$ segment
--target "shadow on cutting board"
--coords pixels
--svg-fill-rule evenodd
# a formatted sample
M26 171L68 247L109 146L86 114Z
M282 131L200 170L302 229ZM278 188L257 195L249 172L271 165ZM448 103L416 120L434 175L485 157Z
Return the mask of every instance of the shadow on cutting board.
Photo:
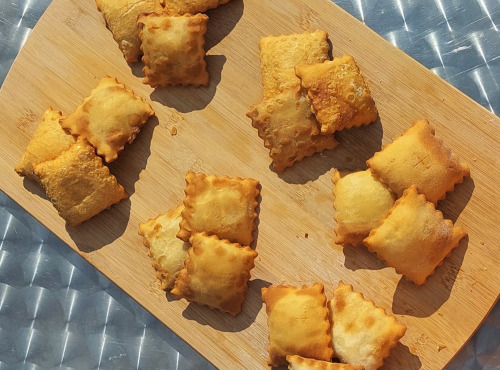
M469 177L465 177L463 183L456 185L453 191L447 193L445 199L439 201L437 205L437 209L441 211L446 219L450 219L454 223L454 225L461 213L468 203L470 199L475 188L475 184L473 178Z
M459 246L452 251L450 257L445 258L443 264L437 267L434 274L430 275L424 285L418 286L402 277L397 286L393 298L392 310L394 314L408 315L416 317L428 317L435 313L448 299L451 293L452 288L457 281L458 274L468 247L468 236L460 241Z
M223 40L234 28L243 15L244 7L243 0L233 0L228 3L207 11L206 14L209 18L207 26L207 31L205 35L205 50L209 50Z
M377 258L376 253L371 252L363 245L358 245L354 246L349 244L343 247L342 250L345 258L344 261L344 266L349 269L353 271L360 269L374 270L378 270L382 269L386 267L385 263L381 260Z
M157 86L150 96L150 99L168 107L173 108L182 113L186 113L203 109L210 103L215 95L217 87L221 80L221 75L223 67L226 61L226 57L222 55L209 55L205 57L207 68L210 77L208 86L167 86L163 87Z
M261 288L270 286L272 283L259 279L253 279L248 282L248 288L245 301L243 301L242 310L238 315L234 317L229 314L194 303L190 303L187 308L183 311L183 317L189 320L193 320L202 325L207 325L217 330L224 332L238 332L248 328L251 324L255 322L256 317L262 307L261 292Z
M310 181L314 181L333 168L352 171L359 170L363 170L367 168L366 161L372 157L374 153L381 150L383 133L383 128L379 118L372 124L339 131L335 133L336 138L339 144L336 148L305 158L285 170L279 177L284 181L290 184L304 184ZM274 171L271 164L270 168Z
M76 227L66 227L67 232L73 240L80 251L87 253L100 249L102 247L111 243L123 234L127 226L130 215L131 202L129 198L114 205L109 209L104 211ZM141 173L146 167L148 159L151 153L150 148L151 140L155 127L159 125L158 118L155 116L150 118L146 124L142 127L135 140L130 144L126 144L124 150L120 152L117 159L108 165L110 171L124 188L129 197L135 192L135 184L139 178Z
M411 353L409 348L405 345L400 342L398 342L397 346L391 350L389 357L384 359L384 363L381 369L419 369L422 367L422 363L417 355Z

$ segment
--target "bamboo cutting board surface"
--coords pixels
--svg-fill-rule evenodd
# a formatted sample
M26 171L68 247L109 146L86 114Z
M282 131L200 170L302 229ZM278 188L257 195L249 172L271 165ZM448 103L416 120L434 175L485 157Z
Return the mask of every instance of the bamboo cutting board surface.
M328 0L308 1L235 0L208 13L207 60L211 81L209 88L171 87L154 89L142 84L141 64L126 65L93 0L54 0L35 28L0 90L1 189L219 368L262 368L266 366L267 318L260 297L260 288L282 282L296 286L324 282L328 299L340 279L349 284L409 326L407 332L385 363L386 368L442 368L464 345L497 300L500 288L499 207L493 206L499 195L500 151L500 120L395 48ZM417 119L428 117L439 138L471 166L471 175L437 206L448 218L468 229L469 234L421 288L409 283L361 247L340 247L334 244L333 198L331 178L335 169L365 168L365 161ZM161 291L138 232L138 224L176 207L183 200L184 176L189 169L213 174L256 178L262 184L256 247L258 255L241 315L234 317L177 299ZM250 105L261 101L258 41L263 35L299 32L318 29L328 31L334 55L353 54L370 85L381 119L370 126L338 133L339 148L305 159L280 176L271 170L268 151L245 115ZM76 228L67 228L39 187L21 178L13 171L47 106L70 114L104 75L113 76L150 101L158 116L146 124L137 138L110 167L131 197ZM174 137L169 132L175 126L178 132Z

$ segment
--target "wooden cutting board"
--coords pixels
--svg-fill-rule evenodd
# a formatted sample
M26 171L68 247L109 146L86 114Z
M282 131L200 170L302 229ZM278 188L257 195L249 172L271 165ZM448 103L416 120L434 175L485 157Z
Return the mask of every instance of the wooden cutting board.
M142 83L142 64L127 65L92 0L54 0L35 28L13 66L0 92L1 189L219 368L262 368L266 366L267 317L259 295L262 287L282 282L294 285L324 282L328 298L341 279L407 324L408 331L386 362L386 368L442 368L464 345L497 300L500 288L499 222L500 120L475 103L327 0L302 1L235 0L208 13L207 61L212 83L207 88L175 87L153 89ZM439 137L471 166L471 176L437 205L447 217L468 229L469 235L422 288L407 282L363 247L339 247L334 244L333 198L331 178L335 169L365 168L365 161L417 119L427 116ZM184 176L189 169L210 174L250 177L260 180L262 188L256 248L259 253L242 314L234 317L175 298L161 291L138 232L138 224L179 205L183 200ZM261 36L319 29L328 31L335 55L352 54L368 79L380 114L380 121L367 127L340 132L340 148L307 158L280 176L271 170L268 153L245 115L249 106L261 100L258 42ZM48 105L70 114L104 75L114 76L151 102L158 116L145 126L134 143L128 146L111 168L131 197L75 229L68 228L36 185L19 177L13 170ZM169 132L174 126L178 132L174 137Z

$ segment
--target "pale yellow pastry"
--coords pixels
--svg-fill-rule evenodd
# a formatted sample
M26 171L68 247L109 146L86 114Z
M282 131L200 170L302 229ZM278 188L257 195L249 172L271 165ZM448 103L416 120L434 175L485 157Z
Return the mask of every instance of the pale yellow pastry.
M317 30L313 32L306 32L298 34L262 37L259 44L260 51L263 92L265 98L269 98L279 94L289 89L295 89L300 87L300 80L296 77L294 67L299 64L307 64L320 63L328 59L329 46L327 40L328 34L324 31Z
M258 204L257 199L260 193L258 181L250 178L238 178L220 177L213 175L207 176L202 173L196 173L189 171L186 176L186 183L184 204L185 208L182 212L182 220L180 224L180 230L177 236L181 239L187 241L193 232L205 232L210 235L216 235L221 239L227 239L232 242L247 246L253 242L253 232L257 215L255 211Z
M427 201L425 195L417 193L417 187L413 186L404 192L402 197L398 199L387 215L378 227L372 230L364 242L371 252L376 252L378 257L386 261L387 265L395 268L397 272L403 274L406 278L418 285L424 284L427 278L451 251L467 233L462 227L453 226L452 222L443 218L442 212L436 210L433 203Z
M95 149L83 140L79 139L67 150L54 159L34 165L34 173L38 177L43 188L62 218L64 218L69 226L75 226L92 217L123 199L127 198L127 194L106 166L102 164L102 159L95 154Z
M140 47L141 43L139 37L139 30L136 23L138 15L142 13L155 12L163 11L159 0L96 0L97 8L103 15L107 25L124 56L125 59L128 63L137 62L141 54Z
M334 218L337 224L335 228L336 237L335 242L343 245L348 244L356 245L362 243L363 239L367 237L370 231L377 226L381 220L385 217L389 210L393 206L395 199L395 195L386 185L378 180L369 169L364 171L348 172L340 172L336 170L332 179L335 185L334 190L334 205L335 213Z
M311 103L311 108L321 126L321 133L332 133L339 130L369 124L377 119L378 114L368 86L352 56L346 55L342 57L337 57L332 61L326 61L322 63L306 64L300 64L295 67L295 73L301 80L301 86L307 91L307 95Z
M98 154L102 156L108 163L116 159L119 153L124 147L126 143L132 143L140 129L154 112L149 104L129 90L115 78L109 77L103 77L81 105L76 108L75 112L60 120L61 126L69 131L74 135L80 135L96 148Z
M144 54L142 60L144 64L143 71L145 75L143 82L153 87L171 85L184 85L207 86L210 78L206 68L204 45L205 41L204 36L206 32L208 17L203 14L170 15L166 13L151 13L139 16L138 21L142 43L141 48Z
M309 358L305 358L297 355L289 355L285 357L289 364L288 367L289 370L364 370L363 366L354 366L349 364L339 363L335 363L319 360Z
M332 335L335 354L342 362L358 366L362 366L367 370L373 370L382 366L384 358L388 357L392 348L396 346L399 340L406 333L406 326L398 322L394 316L387 315L384 309L376 306L373 301L365 299L362 294L353 291L352 286L340 282L334 292L333 297L329 302L330 314L332 325Z
M425 195L428 200L434 203L444 198L447 191L453 190L455 184L463 182L463 177L469 175L469 167L459 160L458 156L445 147L441 141L434 136L435 131L429 124L428 119L414 121L413 125L391 143L383 147L382 151L376 153L367 163L374 173L392 189L399 196L412 185L416 185L419 191Z
M327 361L331 360L333 354L330 322L328 316L329 312L326 305L326 299L323 284L315 283L310 287L304 286L300 288L285 285L271 286L262 289L262 299L265 304L268 317L267 321L269 330L268 362L269 366L279 366L287 364L286 356L295 355Z
M231 0L163 0L165 6L165 10L172 14L182 14L189 13L193 14L200 13L204 13L206 10L215 8L220 5L225 4Z
M215 236L209 236L205 233L195 233L190 238L191 247L188 251L189 255L185 262L185 266L180 272L171 293L180 298L184 298L191 302L195 302L229 313L234 316L241 312L241 307L246 295L248 281L250 277L250 271L254 266L254 260L259 254L249 247L243 247L238 244L233 244L226 240L220 240Z
M33 170L33 166L56 157L71 146L75 142L75 138L61 127L58 120L62 117L62 113L49 107L43 114L42 119L32 137L20 161L14 170L21 176L25 176L32 180L37 180Z
M181 212L185 207L182 205L177 208L139 225L139 235L143 236L143 242L145 246L149 248L148 253L153 260L153 266L156 271L156 277L160 280L162 289L168 290L172 287L177 276L180 271L184 266L184 262L188 255L188 251L190 244L177 238L176 235L179 230L179 223L182 219Z
M329 149L335 148L338 144L333 135L319 135L319 125L310 109L310 104L300 92L290 89L276 96L267 99L251 107L247 115L252 121L252 126L258 130L258 136L264 140L264 146L270 150L269 154L273 161L273 168L278 172L282 172L288 167L308 156Z

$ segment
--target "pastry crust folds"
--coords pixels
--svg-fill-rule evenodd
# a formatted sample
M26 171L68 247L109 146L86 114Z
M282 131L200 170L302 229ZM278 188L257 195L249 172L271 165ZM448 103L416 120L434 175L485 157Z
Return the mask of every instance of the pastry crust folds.
M153 87L171 85L182 85L207 86L209 81L209 75L206 68L204 45L205 41L204 36L206 32L208 17L203 14L170 15L165 12L160 14L154 13L140 15L137 21L140 28L141 48L144 54L142 60L145 65L143 69L145 76L143 82Z
M191 302L196 302L229 313L234 316L241 312L241 307L246 295L248 281L250 277L250 271L254 266L254 260L259 254L249 247L243 247L238 244L233 244L226 240L220 240L215 236L209 236L205 233L194 233L189 240L192 246L188 251L189 255L185 262L185 266L180 272L171 293L180 298L184 298Z
M204 13L206 10L215 8L221 5L229 2L231 0L163 0L165 8L165 10L171 14L183 14L188 13L193 14L200 13Z
M398 322L394 316L387 315L384 309L375 306L374 302L364 298L362 294L353 291L352 286L340 282L334 293L333 297L329 302L332 326L333 346L337 357L343 362L364 367L367 370L378 369L383 363L383 359L389 356L391 349L396 346L399 340L406 333L406 326Z
M385 216L393 205L395 200L395 196L389 188L383 183L378 180L369 169L364 171L350 172L343 172L335 171L332 181L335 185L333 193L335 197L334 202L335 214L334 218L337 223L335 229L336 237L335 242L341 244L350 244L354 245L361 244L364 238L366 238L371 230L376 227Z
M301 85L307 92L308 98L311 102L311 108L321 126L321 133L332 133L339 130L368 124L376 120L378 114L368 86L352 56L344 55L343 57L321 63L296 65L295 73L301 80Z
M42 119L26 148L25 152L15 170L20 176L25 176L32 180L38 180L33 171L33 166L56 157L69 148L75 142L75 138L66 131L62 129L58 121L62 117L62 113L49 107L43 114Z
M386 261L387 265L395 268L397 272L403 274L406 278L418 285L424 284L428 276L432 274L437 266L441 264L446 256L451 253L452 249L458 246L460 240L468 234L462 227L454 227L451 221L444 219L442 213L436 209L433 203L427 201L424 195L418 193L416 187L412 186L404 192L402 197L396 201L393 207L377 228L373 229L364 241L370 251L377 253L378 257Z
M429 124L427 119L417 121L400 136L394 139L392 143L386 145L370 159L366 162L372 171L399 196L412 185L416 185L420 193L424 194L428 200L434 203L445 197L447 191L453 190L455 184L462 182L464 176L469 175L469 167L459 160L458 156L445 147L441 141L434 136L435 131Z
M300 85L300 80L296 77L294 67L299 64L307 64L320 63L328 59L329 46L327 40L328 34L324 31L317 30L313 32L306 32L298 34L262 37L259 44L261 61L261 68L264 98L269 98L279 94L289 89L297 89Z
M285 357L289 364L288 369L291 370L363 370L363 366L355 366L347 364L339 363L335 363L307 358L302 357L297 355L289 355Z
M291 286L280 285L262 288L262 299L265 304L268 317L269 337L269 343L268 350L269 354L268 363L271 366L287 365L286 355L297 355L326 361L330 361L333 354L329 316L323 284L316 283L309 287L296 288Z
M166 213L139 225L139 235L143 236L143 243L148 249L148 254L153 260L152 264L156 271L156 275L161 284L161 288L165 290L169 289L173 286L174 282L180 271L184 266L184 262L188 255L188 251L190 244L177 238L176 235L179 230L179 222L182 220L181 213L185 206L181 205L175 209L170 210Z
M98 9L103 15L107 25L124 56L127 63L138 62L141 54L140 47L141 43L139 37L139 30L136 23L138 15L142 13L155 12L159 12L163 10L159 0L96 0L96 4Z
M257 215L255 211L258 204L256 199L259 195L259 182L249 178L244 179L240 178L218 177L214 175L207 176L202 173L196 173L189 171L186 176L186 183L184 204L185 208L182 212L182 219L177 237L183 240L187 241L193 232L205 232L210 235L216 235L221 239L225 239L248 247L253 241L253 232Z
M56 158L34 166L34 173L38 177L43 188L62 218L64 218L69 226L75 226L92 217L123 199L128 198L122 186L118 184L116 178L110 173L108 168L102 163L102 159L95 154L94 148L80 138L71 147Z
M80 135L96 148L98 154L103 156L108 163L116 159L119 153L124 147L126 143L132 143L140 129L154 112L149 104L129 90L115 78L109 77L103 77L91 93L73 113L59 121L62 127L69 130L74 135Z
M338 144L333 135L319 135L319 125L311 111L310 104L302 94L294 90L288 90L283 93L263 101L251 107L247 115L252 121L252 126L258 130L258 136L264 140L264 146L270 150L269 154L273 161L273 168L278 172L282 172L288 167L308 156L329 149L335 148Z

